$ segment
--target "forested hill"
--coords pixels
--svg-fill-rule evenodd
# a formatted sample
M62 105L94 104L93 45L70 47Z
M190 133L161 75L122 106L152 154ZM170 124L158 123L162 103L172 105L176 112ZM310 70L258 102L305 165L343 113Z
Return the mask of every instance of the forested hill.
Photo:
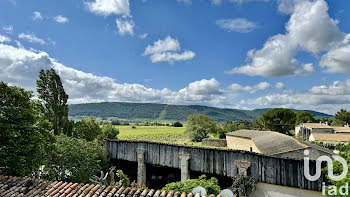
M270 109L241 110L235 109L227 109L196 105L170 105L164 104L142 103L105 102L101 103L97 103L77 104L69 105L69 117L92 116L104 118L110 117L127 120L152 120L167 121L165 120L174 121L186 121L189 114L200 113L205 114L211 117L214 121L221 122L228 120L249 120L257 118L268 111ZM331 115L313 111L305 110L304 111L308 111L318 117L331 117ZM292 110L295 111L301 111L303 110Z

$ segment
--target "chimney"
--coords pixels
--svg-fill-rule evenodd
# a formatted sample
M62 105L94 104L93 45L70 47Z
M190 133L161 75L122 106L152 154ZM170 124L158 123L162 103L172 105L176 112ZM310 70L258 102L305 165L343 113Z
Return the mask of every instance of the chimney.
M319 122L321 126L322 124L321 120L320 122Z
M329 124L328 120L327 122L325 122L326 125L330 125Z

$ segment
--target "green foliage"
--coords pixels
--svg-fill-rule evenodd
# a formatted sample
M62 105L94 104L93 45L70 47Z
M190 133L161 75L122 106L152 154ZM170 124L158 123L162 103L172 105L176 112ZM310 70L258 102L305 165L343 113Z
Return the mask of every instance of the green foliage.
M30 174L35 170L38 169L43 160L43 154L47 148L47 143L51 138L50 132L44 128L49 126L48 122L40 121L40 114L36 111L37 107L37 102L32 100L32 92L26 91L24 89L14 86L8 86L5 82L0 82L0 160L0 173L4 175L21 176L26 176Z
M119 130L116 127L109 123L105 124L104 124L101 126L102 130L101 134L97 137L101 140L102 139L117 139L117 135L119 134Z
M294 112L289 109L279 108L275 108L262 115L259 119L266 130L270 130L275 131L286 134L290 134L289 133L290 130L294 129L295 122L296 120L296 116Z
M332 124L332 126L343 126L347 124L350 124L350 112L347 111L343 109L340 110L340 111L335 114Z
M225 134L229 132L232 132L237 130L246 129L251 129L252 127L252 123L250 121L246 121L242 120L243 121L225 121L222 125L220 130L219 131L219 137L220 139L224 139L226 136Z
M173 125L171 126L176 127L183 127L183 124L177 121L178 122L173 123Z
M56 141L54 144L54 148L51 154L52 154L45 163L45 167L43 171L43 178L51 180L84 183L88 183L93 176L99 173L102 169L102 165L107 161L106 156L105 150L96 142L89 142L83 139L75 139L62 135L60 136L56 136Z
M76 123L75 122L75 127L73 133L73 137L74 137L87 140L88 141L92 141L97 138L97 136L101 135L102 134L102 130L99 123L96 119L95 117L84 117L84 118Z
M45 133L42 133L36 125L38 120L38 114L35 110L35 103L31 101L32 93L14 86L10 86L0 81L0 142L1 140L0 149L0 165L2 168L0 169L3 174L14 175L28 175L33 170L39 166L38 160L40 160L40 147L44 142L44 138Z
M67 104L68 96L65 92L59 75L55 72L54 68L47 71L41 70L39 76L39 80L37 80L37 88L38 96L41 101L43 105L45 114L47 119L53 124L54 134L59 135L65 133L66 125L68 122L68 106Z
M130 186L130 180L126 174L124 174L122 170L118 170L117 169L116 174L119 179L118 184L116 184L120 187L123 186L121 187L125 187L125 188Z
M172 191L170 190L176 191L189 193L192 192L193 188L198 187L196 186L201 186L206 189L207 193L210 194L214 194L215 196L219 194L221 190L220 186L218 185L218 181L217 179L213 177L208 180L206 179L206 175L202 175L196 179L190 179L184 182L178 181L180 182L175 182L166 184L163 190Z
M316 121L313 114L312 114L309 112L302 111L294 113L296 114L296 121L295 125L300 125L302 123L312 123Z
M326 177L331 185L332 185L336 186L338 193L338 195L327 195L330 196L344 196L339 194L339 189L341 186L345 186L345 184L350 183L350 171L348 171L348 173L346 177L342 180L338 181L334 181L329 178L327 173ZM338 149L340 151L338 155L339 156L345 159L348 164L350 164L350 142L349 142L344 145L337 146L336 149ZM340 162L336 161L333 161L333 171L334 175L339 175L342 173L343 169L343 168ZM328 172L328 166L323 169L324 173ZM326 194L328 193L327 191ZM350 196L350 195L346 195L349 196Z
M155 120L178 121L182 122L186 121L188 116L191 114L199 113L207 115L217 122L223 122L227 120L235 121L242 120L250 120L258 118L271 109L242 110L234 109L225 109L212 107L193 105L188 106L146 103L132 103L110 102L104 102L102 103L95 103L81 104L69 105L69 115L73 117L77 116L84 117L82 116L111 117L127 120L140 120L144 121L146 120L150 121ZM329 115L313 111L309 111L317 117L332 117Z
M246 176L240 174L233 177L233 184L231 187L232 191L236 194L237 194L241 197L245 197L247 196L256 189L256 185L257 181L252 177Z
M203 140L201 139L208 138L210 134L215 134L218 132L218 128L215 122L206 115L200 114L194 114L188 116L187 125L185 132L193 142L199 142Z

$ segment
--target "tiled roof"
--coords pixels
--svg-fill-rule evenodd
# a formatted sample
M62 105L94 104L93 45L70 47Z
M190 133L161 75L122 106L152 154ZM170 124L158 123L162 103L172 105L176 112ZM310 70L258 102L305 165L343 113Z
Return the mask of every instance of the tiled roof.
M261 152L263 154L270 155L297 150L305 148L306 148L310 147L300 142L296 139L290 136L286 135L276 132L270 131L248 130L239 130L237 131L231 132L226 134L226 135L231 136L247 138L251 139L257 147Z
M23 178L3 176L0 175L0 196L3 197L200 197L199 194L194 195L190 192L189 194L171 191L165 191L150 189L141 189L129 187L125 188L124 187L108 186L96 184L83 184L63 182L56 182L33 179L27 178ZM213 195L209 195L209 197L216 197ZM205 194L201 197L207 197Z
M318 128L323 129L321 128L326 129L330 129L334 128L324 123L303 123L302 125L306 126L304 127L313 128Z
M312 133L313 138L317 141L326 141L343 142L348 142L350 139L350 133Z
M350 127L346 126L342 126L344 127L333 127L336 134L337 133L350 133Z

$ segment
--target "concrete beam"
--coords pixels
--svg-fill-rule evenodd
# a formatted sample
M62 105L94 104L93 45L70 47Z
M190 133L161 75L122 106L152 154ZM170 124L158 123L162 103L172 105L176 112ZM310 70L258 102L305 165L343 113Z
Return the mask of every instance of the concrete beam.
M189 179L190 177L189 164L189 160L191 157L191 155L189 154L181 154L180 152L179 157L180 161L181 177L181 181L185 181Z
M137 150L136 148L137 156L138 167L137 174L137 183L140 185L145 185L146 183L146 165L144 161L145 153L146 151L147 150L138 148Z
M250 162L246 161L237 160L234 162L238 169L238 174L240 174L246 176L247 176L247 171L251 164Z

